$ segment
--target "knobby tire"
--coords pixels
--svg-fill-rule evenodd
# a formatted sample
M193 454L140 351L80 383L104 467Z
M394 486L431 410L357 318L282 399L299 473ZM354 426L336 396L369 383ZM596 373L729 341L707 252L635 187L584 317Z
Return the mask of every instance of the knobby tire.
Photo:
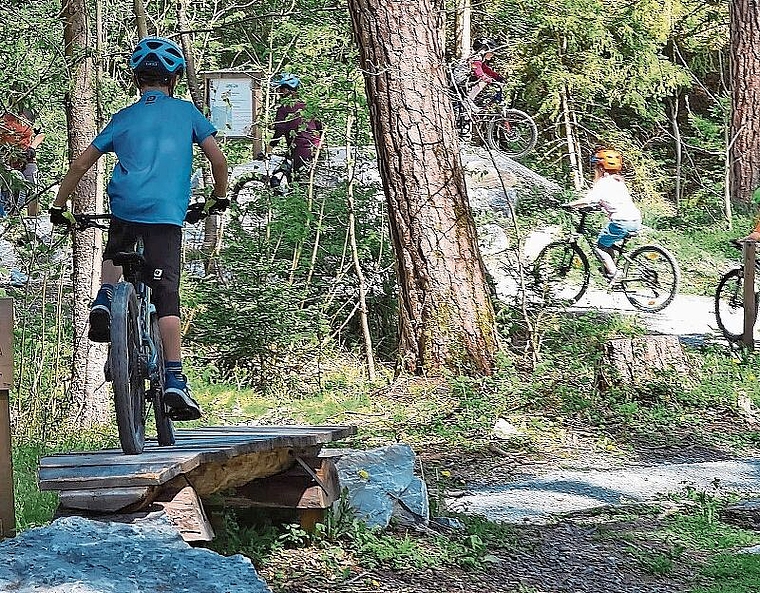
M562 305L569 305L578 301L585 293L589 285L590 273L590 268L588 260L585 254L577 244L564 241L551 243L542 249L534 263L533 271L535 286L539 294L550 301Z
M667 249L654 245L645 245L635 249L627 259L623 278L621 282L624 293L631 304L638 309L649 312L657 312L668 306L673 300L677 294L680 281L680 272L675 258Z
M744 330L744 269L741 267L732 269L721 278L716 289L714 301L716 321L724 337L730 342L737 342L742 338ZM754 319L757 320L758 308L758 300L756 297Z
M139 324L139 305L136 293L132 284L127 282L120 282L115 288L112 301L111 342L109 361L120 443L125 454L132 455L142 453L145 441L145 380L141 354L142 345Z
M501 114L492 118L488 124L487 133L487 142L492 149L503 153L512 158L519 158L531 152L535 147L538 137L538 131L534 120L526 113L516 109L505 109Z

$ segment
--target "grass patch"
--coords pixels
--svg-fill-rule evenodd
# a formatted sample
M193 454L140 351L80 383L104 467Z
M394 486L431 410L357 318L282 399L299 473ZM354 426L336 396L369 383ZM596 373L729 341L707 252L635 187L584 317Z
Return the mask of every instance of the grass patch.
M110 431L103 433L84 433L74 437L61 437L60 443L46 444L27 442L18 442L14 444L13 451L14 496L16 516L16 528L18 532L31 528L47 524L51 521L58 504L58 496L57 492L39 491L37 473L40 458L49 454L73 451L95 450L117 446L114 434Z

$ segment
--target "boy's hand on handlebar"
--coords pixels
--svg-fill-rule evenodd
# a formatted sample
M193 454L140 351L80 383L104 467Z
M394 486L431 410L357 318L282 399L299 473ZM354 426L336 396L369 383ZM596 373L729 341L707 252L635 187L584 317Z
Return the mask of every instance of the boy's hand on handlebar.
M190 224L195 224L212 214L224 212L230 206L230 200L227 198L219 198L212 195L204 202L193 203L188 208L184 221Z
M50 220L53 226L61 226L66 227L66 230L73 229L76 225L76 221L74 215L66 207L52 206L49 209Z
M228 208L230 204L230 200L225 197L217 197L212 195L206 202L204 210L209 214L215 213L219 213L224 212Z

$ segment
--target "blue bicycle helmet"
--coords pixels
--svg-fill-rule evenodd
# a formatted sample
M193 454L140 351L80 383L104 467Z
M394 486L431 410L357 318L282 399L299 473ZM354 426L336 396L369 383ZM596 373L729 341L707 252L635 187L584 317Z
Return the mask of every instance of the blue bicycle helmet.
M272 84L276 87L280 87L283 86L288 88L291 90L297 90L300 85L300 79L296 76L292 74L288 73L283 73L273 80Z
M182 75L186 62L180 47L171 40L160 37L145 37L139 41L130 59L129 65L134 72L151 71L156 71L172 75Z

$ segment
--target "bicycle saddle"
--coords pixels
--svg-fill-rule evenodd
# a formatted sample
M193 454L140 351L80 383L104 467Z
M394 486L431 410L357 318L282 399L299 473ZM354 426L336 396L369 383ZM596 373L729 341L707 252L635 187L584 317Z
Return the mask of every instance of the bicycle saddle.
M113 264L116 266L141 268L145 264L145 259L143 255L136 252L117 252L113 258Z

